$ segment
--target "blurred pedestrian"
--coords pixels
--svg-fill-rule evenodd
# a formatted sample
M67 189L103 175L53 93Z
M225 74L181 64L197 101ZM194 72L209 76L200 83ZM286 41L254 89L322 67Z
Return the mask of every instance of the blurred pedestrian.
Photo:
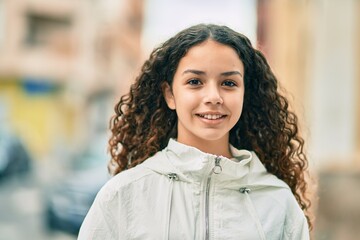
M116 114L111 121L112 135L109 142L112 159L108 167L115 176L100 190L80 230L78 240L99 239L275 239L309 239L309 223L306 211L311 203L306 195L307 185L304 178L307 168L307 159L303 150L304 142L298 132L298 121L296 115L288 109L288 100L278 92L278 82L262 53L253 48L247 37L225 26L199 24L183 30L154 50L143 66L140 73L128 94L121 97L115 108Z

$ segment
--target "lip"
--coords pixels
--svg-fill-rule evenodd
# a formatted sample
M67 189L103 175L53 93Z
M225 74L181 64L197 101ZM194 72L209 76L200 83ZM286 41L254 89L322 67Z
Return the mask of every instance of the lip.
M208 115L206 114L211 115L228 115L217 111L207 111L205 112L199 112L195 114L198 115Z
M196 113L195 115L202 121L206 123L217 124L223 121L227 116L227 114L224 114L220 112L202 112L200 113Z

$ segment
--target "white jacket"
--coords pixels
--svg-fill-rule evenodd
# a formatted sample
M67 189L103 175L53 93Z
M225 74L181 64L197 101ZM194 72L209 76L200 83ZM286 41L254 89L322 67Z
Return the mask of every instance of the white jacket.
M260 239L277 240L281 239L302 240L309 239L309 232L306 219L288 186L272 174L267 173L264 167L255 154L246 150L231 149L234 159L230 159L205 153L195 148L184 145L171 139L167 147L136 167L122 172L110 179L99 192L81 227L78 240L133 239L173 240L208 239L234 239L251 240Z

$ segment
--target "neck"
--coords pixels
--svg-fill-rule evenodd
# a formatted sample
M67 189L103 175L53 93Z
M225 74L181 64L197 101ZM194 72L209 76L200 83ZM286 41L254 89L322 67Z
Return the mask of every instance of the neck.
M205 140L201 139L193 140L178 138L177 141L179 142L196 148L203 152L219 156L223 156L228 158L232 158L233 157L230 151L230 148L228 139L212 140Z

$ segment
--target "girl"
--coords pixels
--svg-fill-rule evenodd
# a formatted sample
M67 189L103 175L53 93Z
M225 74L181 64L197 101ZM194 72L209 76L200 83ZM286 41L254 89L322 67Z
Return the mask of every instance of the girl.
M115 107L116 114L110 123L112 134L109 142L112 160L109 166L115 175L99 192L81 227L78 239L182 239L309 239L308 223L304 213L311 204L305 195L307 187L304 177L308 162L303 151L304 140L298 135L297 118L288 108L288 102L278 91L278 82L262 53L253 48L247 38L225 26L199 24L184 30L154 50L143 66L140 74L127 95L123 96Z

